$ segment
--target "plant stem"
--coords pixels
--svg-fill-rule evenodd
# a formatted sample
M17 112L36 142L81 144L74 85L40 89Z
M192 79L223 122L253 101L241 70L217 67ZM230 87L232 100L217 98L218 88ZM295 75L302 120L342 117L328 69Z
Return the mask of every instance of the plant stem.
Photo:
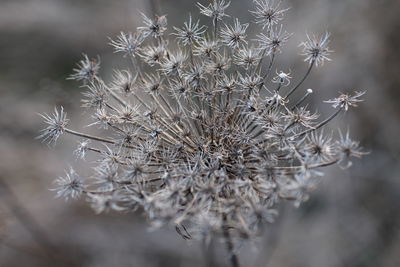
M286 98L288 98L291 94L295 92L296 89L300 87L300 86L306 79L310 73L314 65L315 61L312 61L306 73L300 82L294 87L293 87L285 97Z
M223 215L223 220L225 224L223 228L223 235L225 239L226 243L226 247L228 251L230 260L230 266L233 267L240 267L238 256L236 255L234 251L234 247L233 243L226 221L227 220L226 215Z

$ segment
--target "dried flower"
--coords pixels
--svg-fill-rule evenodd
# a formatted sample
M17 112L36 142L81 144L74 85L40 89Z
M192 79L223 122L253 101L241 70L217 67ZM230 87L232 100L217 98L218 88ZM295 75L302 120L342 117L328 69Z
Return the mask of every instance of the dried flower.
M227 16L225 13L225 9L229 7L230 3L230 2L225 3L225 0L213 0L213 3L210 3L207 7L202 5L203 4L197 3L201 13L206 16L211 17L213 20L214 26L217 21L222 20L223 17Z
M48 125L45 129L41 130L42 134L36 138L41 139L49 144L56 144L56 143L58 139L64 132L69 120L67 119L67 115L64 111L63 107L61 107L59 112L57 108L54 109L54 113L51 115L44 114L40 114L40 115L44 120L44 122Z
M79 61L76 68L73 69L74 73L69 76L68 79L76 80L79 81L83 80L84 82L88 81L92 81L94 77L98 74L100 67L100 60L99 58L90 60L87 55L83 54L84 58L83 60Z
M221 31L221 38L224 44L228 46L233 48L237 48L241 43L247 43L246 39L245 41L246 35L246 31L249 25L250 24L241 24L237 18L236 18L233 26L227 25Z
M114 90L118 91L124 94L128 94L132 93L135 89L135 84L137 76L133 77L131 73L125 70L123 71L116 70L115 72L113 81L110 87Z
M355 141L350 138L348 130L344 136L341 131L339 131L340 139L340 140L336 141L336 147L337 151L335 152L339 154L339 162L341 163L344 161L348 161L348 163L346 167L350 167L353 163L349 160L351 157L355 157L359 158L369 153L363 151L360 147L358 141Z
M169 57L164 60L160 65L161 65L161 70L166 74L171 76L172 75L176 75L180 73L178 72L182 69L187 58L187 56L183 51L179 50L175 53L169 53Z
M279 8L282 1L266 0L254 0L255 6L255 10L250 12L254 15L256 19L256 23L260 24L263 28L271 29L274 25L278 24L282 19L283 21L284 13L290 8L283 9Z
M207 38L201 38L203 39L199 40L198 44L195 45L194 50L194 55L197 56L203 56L209 58L212 56L213 56L217 55L218 51L218 50L220 46L218 42L214 40L210 40Z
M134 57L138 49L144 40L145 36L140 32L134 33L135 34L129 33L127 34L123 32L121 32L119 36L117 36L116 40L109 39L111 40L110 45L113 46L116 53L120 52L124 53L124 57L125 56L129 55Z
M258 35L257 34L260 49L268 51L267 52L267 54L278 52L281 52L281 48L283 44L287 42L291 35L285 31L283 31L282 26L278 29L271 29L271 31L267 34L262 33Z
M157 16L153 19L148 18L145 14L142 13L143 21L145 25L145 26L138 27L139 33L144 35L145 37L150 36L156 37L157 38L163 35L164 32L166 31L167 21L166 15L161 16Z
M345 110L346 112L350 106L353 107L357 107L357 103L362 102L363 100L359 98L362 96L367 92L363 91L361 92L355 92L355 95L343 94L342 94L338 97L331 100L323 101L326 103L331 103L334 108L340 108Z
M243 66L246 70L250 68L251 67L257 66L258 62L260 61L261 57L260 51L257 49L245 47L241 47L241 48L237 50L233 57L236 64L240 66Z
M309 36L307 33L307 41L303 42L299 45L303 47L303 52L300 54L305 56L306 58L304 60L306 63L307 61L311 64L315 63L317 65L315 66L323 65L323 64L325 60L330 61L330 58L328 57L333 51L328 48L330 33L326 33L319 38L319 40L315 35Z
M182 29L175 27L174 28L176 32L177 33L172 33L177 36L178 41L184 45L185 46L190 45L197 41L201 39L201 35L206 31L205 26L199 26L199 21L195 22L197 23L192 23L192 18L190 15L189 20L189 22L185 22L184 25L183 29Z
M165 48L162 46L148 46L139 50L139 55L143 60L145 62L151 66L158 64L165 58L166 52Z
M104 85L103 81L98 80L94 80L84 86L87 88L87 91L82 93L83 94L85 98L81 100L82 104L82 107L89 108L103 109L104 105L108 100L109 93L106 88L105 83Z
M70 197L74 199L78 198L84 191L85 187L83 181L76 173L71 167L68 173L67 171L65 177L59 177L59 178L55 180L56 188L52 189L53 191L57 191L56 197L62 197L66 199L67 201L69 197Z
M214 0L208 7L198 4L200 11L214 21L213 35L190 17L182 29L175 28L175 43L191 46L187 51L170 49L170 43L162 36L166 29L166 19L163 15L152 20L144 16L145 26L138 28L140 35L157 37L157 41L146 37L135 52L128 50L129 35L123 34L114 46L123 51L140 55L136 58L149 65L139 71L138 62L132 60L133 70L115 70L112 82L105 82L98 74L98 64L85 58L74 75L75 79L84 81L85 89L83 104L92 114L92 126L98 126L100 134L92 135L66 128L68 121L62 107L51 115L42 115L47 126L39 137L52 144L65 132L81 138L76 154L83 159L88 152L99 155L93 176L83 182L72 172L58 182L58 196L75 197L84 193L97 213L110 210L131 211L141 207L152 226L173 225L183 238L201 238L205 240L211 235L220 235L228 242L232 261L236 260L234 252L236 241L258 236L263 224L274 220L280 200L290 200L297 206L308 199L320 180L324 167L349 161L348 157L359 157L364 154L356 142L341 134L338 141L324 130L337 115L360 102L364 92L358 92L354 95L344 94L327 102L336 108L329 117L321 119L312 106L303 104L312 89L300 88L310 73L313 65L321 65L330 53L327 33L319 39L309 37L302 45L306 61L310 63L307 73L288 89L294 82L292 78L296 73L276 71L276 77L270 78L275 58L290 35L278 25L286 9L279 9L280 2L256 0L255 21L267 29L267 33L258 35L258 40L248 40L245 33L250 24L242 24L235 17L233 26L226 25L219 29L217 22L223 20L228 3L222 0ZM299 88L305 92L298 100L291 94Z

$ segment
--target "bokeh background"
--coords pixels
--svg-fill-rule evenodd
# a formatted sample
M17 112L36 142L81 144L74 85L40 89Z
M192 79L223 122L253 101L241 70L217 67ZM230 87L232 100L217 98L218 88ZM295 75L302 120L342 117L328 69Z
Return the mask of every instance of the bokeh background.
M0 267L31 266L132 266L149 267L206 266L200 243L182 240L173 229L149 231L141 214L95 214L84 200L68 202L53 197L52 183L72 162L83 173L90 173L89 167L74 160L72 153L77 140L69 136L63 136L55 148L50 148L34 139L43 125L37 113L51 112L55 105L63 105L68 112L73 128L81 128L86 123L80 107L81 90L75 82L65 80L83 53L102 58L102 75L107 78L113 69L126 65L122 57L114 54L107 37L113 37L121 31L134 31L141 22L140 11L149 15L155 12L168 15L169 25L181 26L189 13L205 22L207 18L199 15L194 0L117 0L0 0ZM239 255L243 266L328 267L400 267L400 163L400 36L400 0L301 0L284 0L282 5L291 7L284 22L286 29L294 34L281 55L277 65L291 70L295 80L307 69L298 53L298 43L305 38L305 33L330 31L332 36L333 61L315 70L304 86L313 88L315 92L311 104L324 115L328 115L332 109L321 101L337 96L337 91L367 90L365 102L330 124L330 129L349 128L353 137L359 140L369 155L353 162L353 167L347 170L329 169L322 183L308 202L296 209L291 205L283 205L279 219L256 242L242 245ZM244 21L252 20L248 12L252 4L250 0L233 0L227 13ZM221 244L215 243L214 258L217 266L225 266L227 259Z

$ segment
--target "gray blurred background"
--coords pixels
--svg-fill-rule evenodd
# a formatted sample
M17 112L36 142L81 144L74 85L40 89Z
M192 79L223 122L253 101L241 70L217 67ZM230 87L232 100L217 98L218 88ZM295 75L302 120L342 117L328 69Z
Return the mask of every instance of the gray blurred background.
M37 113L51 112L55 105L63 105L68 112L73 129L83 127L88 120L80 119L83 111L80 107L81 90L75 82L65 80L83 52L92 57L100 55L102 59L102 75L107 79L113 69L123 67L126 63L122 57L114 54L107 38L116 36L120 31L133 31L141 22L139 11L151 15L155 8L168 15L169 25L181 26L189 13L205 22L207 18L199 15L194 0L159 0L157 6L146 0L0 0L0 266L8 267L21 266L144 266L205 266L201 244L183 240L171 229L149 231L141 214L95 214L84 200L68 202L54 198L54 192L49 191L55 178L62 175L68 164L75 164L81 172L89 174L90 168L75 161L72 153L77 140L69 136L63 136L55 148L50 148L34 139L43 125ZM286 70L290 68L295 80L307 69L298 53L298 43L303 40L306 33L328 31L332 33L333 61L315 70L304 86L314 88L313 106L326 117L332 109L321 101L337 96L337 91L367 90L366 101L329 125L333 131L338 127L349 128L352 134L370 154L362 159L354 161L353 167L347 170L332 168L328 170L323 181L310 200L297 209L290 205L283 205L278 221L269 227L256 243L244 244L239 254L243 266L296 267L370 267L374 266L395 267L400 266L400 107L400 36L400 0L301 0L285 0L283 5L292 7L284 22L288 31L295 33L280 56L277 66ZM228 13L244 22L252 19L246 10L251 9L251 0L233 0ZM218 266L225 266L227 259L222 245L215 244L215 260Z

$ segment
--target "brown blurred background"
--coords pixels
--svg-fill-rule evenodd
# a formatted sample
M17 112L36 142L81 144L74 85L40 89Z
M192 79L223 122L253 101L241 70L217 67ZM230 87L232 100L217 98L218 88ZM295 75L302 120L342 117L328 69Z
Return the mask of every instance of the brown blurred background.
M151 15L155 7L168 15L169 25L180 26L190 13L205 23L207 18L199 15L194 0L159 0L157 6L146 0L0 0L0 267L33 266L140 266L147 267L206 266L200 243L183 241L172 228L150 232L141 214L95 214L84 200L66 202L54 197L54 192L49 191L55 178L62 175L68 164L76 165L82 173L90 173L89 163L83 164L75 161L72 153L77 141L69 136L63 136L55 148L50 148L34 139L43 125L37 113L51 112L55 105L63 105L68 112L72 127L79 128L88 123L80 108L81 90L75 82L65 80L83 53L102 58L102 75L107 79L113 69L125 66L124 58L113 53L106 37L113 37L121 31L133 31L141 22L139 11ZM374 266L395 267L400 266L400 141L400 36L400 0L301 0L285 0L282 5L292 7L285 18L285 27L295 34L285 47L276 67L291 68L296 79L307 69L296 47L307 33L328 31L332 33L333 61L315 70L304 86L314 88L313 106L325 116L332 109L321 101L337 96L337 91L367 90L366 101L328 126L334 130L338 127L349 128L352 134L370 154L360 160L355 160L352 168L344 171L334 168L328 170L323 182L308 202L297 209L290 205L283 205L280 217L257 242L243 245L239 255L243 266L328 267L370 267ZM233 0L228 13L244 22L252 19L248 12L252 4L250 0ZM223 266L227 260L221 245L216 244L215 255L218 266Z

